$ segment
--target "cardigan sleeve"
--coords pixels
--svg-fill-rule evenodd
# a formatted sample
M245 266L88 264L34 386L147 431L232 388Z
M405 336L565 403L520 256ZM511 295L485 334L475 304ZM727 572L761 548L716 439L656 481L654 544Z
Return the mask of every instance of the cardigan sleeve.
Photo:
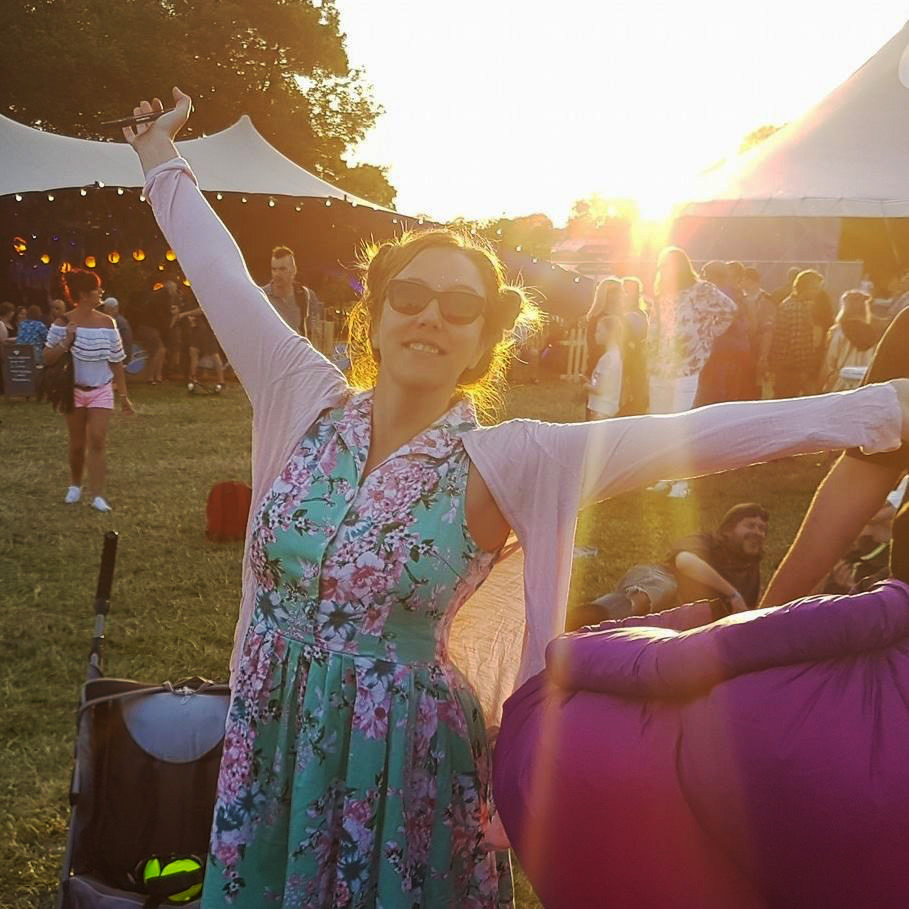
M212 328L250 399L254 410L269 409L280 395L274 384L288 378L311 399L327 398L345 384L344 376L306 340L289 328L251 278L237 244L201 193L188 163L182 158L174 158L152 169L147 175L145 191L162 232L175 253Z
M869 453L895 450L900 444L901 411L894 387L884 384L838 393L789 400L724 403L675 414L640 416L575 424L553 424L531 421L515 421L487 431L504 430L498 445L484 445L485 464L479 464L491 481L490 489L506 518L516 527L532 525L541 515L536 503L542 498L580 507L660 480L700 476L787 456L856 446Z

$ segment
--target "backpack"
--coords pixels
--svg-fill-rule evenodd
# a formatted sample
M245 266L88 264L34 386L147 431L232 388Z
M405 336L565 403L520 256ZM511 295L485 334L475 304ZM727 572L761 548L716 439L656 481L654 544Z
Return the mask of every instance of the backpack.
M252 490L247 484L236 482L223 482L212 487L208 496L206 508L207 525L206 535L209 540L220 542L244 540L251 504Z

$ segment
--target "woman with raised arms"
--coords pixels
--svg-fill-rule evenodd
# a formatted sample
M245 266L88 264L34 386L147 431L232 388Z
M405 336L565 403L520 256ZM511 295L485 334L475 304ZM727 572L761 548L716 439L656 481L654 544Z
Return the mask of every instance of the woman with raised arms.
M721 405L685 413L563 425L521 420L480 428L473 405L503 376L515 323L532 318L532 306L519 288L509 287L493 251L462 235L436 230L400 237L373 250L352 328L352 382L287 326L249 276L238 248L200 192L172 141L191 113L191 98L174 88L175 109L150 123L124 129L147 174L145 195L253 405L253 502L244 555L243 599L231 665L233 687L203 899L204 906L493 907L509 901L510 872L485 840L491 814L488 730L513 686L542 669L544 647L563 627L577 512L584 505L664 477L688 477L786 455L858 445L875 452L897 447L909 407L909 383L896 382L813 399ZM492 609L483 601L493 581L461 608L491 572L513 530L524 556L523 580ZM135 108L136 115L163 109L157 98Z

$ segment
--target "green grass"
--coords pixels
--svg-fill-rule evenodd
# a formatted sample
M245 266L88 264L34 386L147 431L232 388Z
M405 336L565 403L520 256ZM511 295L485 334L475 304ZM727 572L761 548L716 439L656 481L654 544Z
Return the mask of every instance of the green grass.
M92 628L92 604L103 532L113 528L121 534L105 657L105 674L152 682L195 675L224 679L239 599L241 544L210 544L204 537L206 494L212 483L249 478L249 409L243 391L231 384L221 397L192 397L180 386L138 387L131 393L139 414L133 421L116 417L110 433L108 494L115 511L103 516L82 505L62 505L67 480L64 421L47 407L23 401L0 401L0 447L5 476L0 506L0 834L0 907L51 907L68 821L67 789L72 765L74 719ZM676 501L641 493L626 494L582 513L577 544L596 547L597 555L576 560L570 605L609 590L630 564L662 558L673 538L713 524L730 505L743 500L760 500L772 511L764 577L781 557L822 474L821 457L795 459L695 481L693 497ZM507 394L507 414L561 421L582 419L583 409L575 389L553 381L536 386L516 386ZM518 873L518 905L524 909L539 906L526 880Z

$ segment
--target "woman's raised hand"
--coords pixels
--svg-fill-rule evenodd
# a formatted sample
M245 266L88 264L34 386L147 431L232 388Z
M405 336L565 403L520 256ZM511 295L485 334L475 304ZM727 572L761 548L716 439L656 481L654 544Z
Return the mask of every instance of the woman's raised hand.
M127 142L136 146L158 135L163 135L172 141L188 119L192 108L191 98L175 86L172 90L175 104L173 110L150 122L124 127L123 134ZM133 115L138 116L163 110L164 106L159 98L155 98L150 102L143 99L133 110Z
M175 86L173 89L174 109L153 121L129 126L123 128L124 139L137 151L146 173L153 167L174 157L177 153L172 141L188 120L192 109L191 97ZM159 98L154 98L151 102L143 100L132 110L136 116L162 110L164 106Z

